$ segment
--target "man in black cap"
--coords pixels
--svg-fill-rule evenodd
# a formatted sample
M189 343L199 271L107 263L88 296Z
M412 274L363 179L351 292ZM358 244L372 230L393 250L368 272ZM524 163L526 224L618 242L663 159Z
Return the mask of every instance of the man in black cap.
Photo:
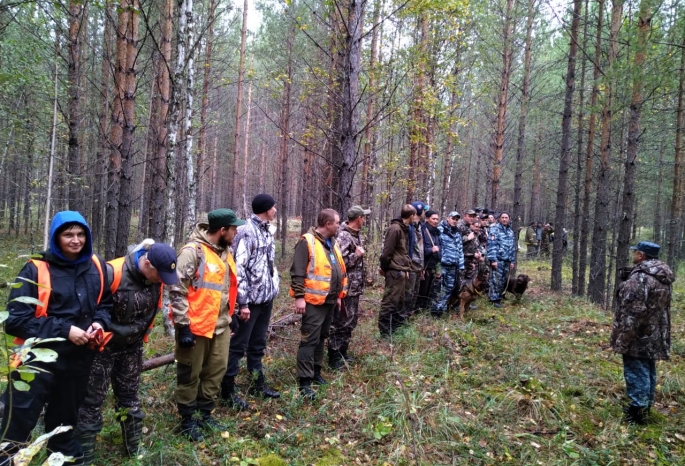
M238 218L232 209L216 209L208 213L208 223L199 223L190 235L189 241L180 251L177 261L178 284L169 288L171 310L176 330L176 341L175 356L177 363L177 378L176 401L182 420L180 432L192 441L203 440L202 428L212 430L225 430L211 416L219 396L219 388L226 370L228 359L231 317L234 312L238 290L236 267L230 248L239 226L246 222ZM199 422L193 415L199 411Z
M618 273L624 281L617 287L617 303L613 323L610 343L613 350L623 355L624 375L629 404L624 410L626 423L646 424L650 408L654 403L656 384L656 360L669 360L671 339L670 310L672 287L675 277L668 265L658 260L660 245L644 241L633 247L633 267L621 269Z
M275 264L275 242L269 228L269 222L274 220L277 211L273 197L267 194L258 194L252 201L253 214L245 225L239 227L232 245L237 270L238 286L238 309L235 313L239 320L234 320L234 334L231 339L227 370L222 382L221 396L230 406L242 410L248 407L247 403L238 396L235 384L235 378L238 373L240 360L243 356L247 356L247 370L252 375L251 393L266 398L280 398L280 393L267 387L262 365L262 361L267 343L267 336L274 300L278 293L280 280Z

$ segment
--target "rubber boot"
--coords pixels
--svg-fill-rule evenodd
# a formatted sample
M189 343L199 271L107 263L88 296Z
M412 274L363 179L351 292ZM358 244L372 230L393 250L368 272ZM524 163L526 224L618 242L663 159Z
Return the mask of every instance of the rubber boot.
M92 431L86 432L80 432L78 431L74 433L74 439L81 444L83 452L83 456L81 464L88 466L94 464L95 454L95 448L97 433Z
M249 406L237 393L235 383L235 376L227 376L222 380L221 389L221 397L224 401L227 406L231 407L240 411L247 410Z
M142 431L143 423L142 419L127 416L126 419L120 421L123 439L126 450L129 457L134 458L138 456L140 452L140 444L142 437ZM85 454L85 448L84 450L84 456Z
M274 390L267 386L264 374L262 371L258 371L253 374L253 384L250 389L250 393L255 396L260 396L264 398L276 399L280 398L280 393Z
M201 428L207 431L218 431L222 432L227 430L227 426L224 425L218 422L212 417L211 412L206 411L202 411L202 420L198 424Z
M328 364L331 370L336 371L342 371L345 367L345 363L341 351L334 350L329 347L328 350Z
M349 343L344 343L340 349L340 353L341 353L343 358L346 362L350 364L355 362L355 358L348 354L348 351Z
M311 378L301 377L299 380L299 390L300 394L304 399L312 401L316 399L317 395L311 388Z
M191 416L183 416L181 423L181 434L191 441L194 442L200 441L204 439L204 436L197 423Z
M313 382L318 385L327 385L328 383L321 375L321 366L315 365L314 373L314 377L310 380Z
M649 411L649 407L629 406L624 411L623 422L628 424L647 425L647 415Z

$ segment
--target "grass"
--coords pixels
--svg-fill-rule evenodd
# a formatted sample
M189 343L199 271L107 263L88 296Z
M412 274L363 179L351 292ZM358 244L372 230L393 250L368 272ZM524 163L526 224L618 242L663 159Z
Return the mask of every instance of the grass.
M337 375L323 370L331 385L318 388L319 401L304 404L296 392L295 356L299 338L299 325L279 329L269 344L265 365L269 381L282 392L282 399L268 401L247 397L252 409L241 414L220 406L215 416L228 427L226 432L208 435L203 443L191 444L176 434L179 421L174 401L175 373L173 366L143 373L140 395L146 412L144 441L146 454L138 459L125 459L111 398L105 408L105 426L98 443L97 464L108 465L348 465L352 464L375 465L495 464L532 465L685 464L685 373L683 369L684 345L680 338L685 326L681 311L685 284L677 281L672 315L674 340L671 361L658 364L657 411L646 428L621 425L624 391L621 358L607 349L612 316L581 299L549 292L549 265L538 261L522 261L518 270L532 276L532 286L519 303L509 302L499 311L480 300L462 323L452 318L437 321L421 315L398 333L391 343L378 339L375 321L382 291L382 279L369 288L361 301L362 315L350 349L358 359L349 371ZM0 281L11 280L24 261L15 257L22 252L12 240L5 240L0 257ZM275 306L274 319L291 313L292 301L287 295L289 261L280 263L283 287ZM169 353L174 345L157 324L145 355L149 357ZM244 388L249 380L243 370L238 380ZM571 280L566 270L563 279Z

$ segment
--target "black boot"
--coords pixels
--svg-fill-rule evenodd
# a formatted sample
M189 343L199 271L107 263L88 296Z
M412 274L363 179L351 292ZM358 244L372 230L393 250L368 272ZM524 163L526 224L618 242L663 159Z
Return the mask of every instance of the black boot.
M314 375L314 377L310 380L313 382L318 385L327 385L328 383L321 375L321 366L315 366Z
M347 363L351 364L355 362L355 358L348 354L348 351L349 343L345 343L340 349L340 353L341 353L343 358Z
M329 347L328 352L328 364L331 370L335 371L339 371L345 368L345 363L341 351L334 350ZM321 378L320 374L319 372L318 377Z
M77 430L74 434L74 439L81 444L82 449L83 453L83 458L81 464L88 466L94 464L95 452L95 448L97 433L93 431L85 432ZM0 461L0 466L2 463Z
M218 422L212 417L211 412L206 411L202 411L202 418L200 422L198 422L198 426L207 431L218 431L222 432L227 430L227 426L224 425Z
M183 416L181 423L181 434L193 442L204 440L204 436L197 423L191 416Z
M649 407L629 406L624 411L623 422L629 424L647 425L647 416L649 411Z
M221 389L221 397L224 401L227 406L231 407L240 411L248 409L249 405L237 394L235 384L235 376L227 376L222 380Z
M276 399L280 398L280 393L272 389L267 386L264 374L261 370L253 374L253 384L250 389L250 393L255 396L262 396L263 398L267 398Z
M138 456L142 437L142 431L143 423L142 419L133 417L129 415L120 421L124 445L128 454L131 458ZM85 455L85 447L84 449L84 457Z
M299 380L299 390L300 394L304 399L312 401L316 399L317 397L316 393L312 390L311 385L311 378L301 377Z

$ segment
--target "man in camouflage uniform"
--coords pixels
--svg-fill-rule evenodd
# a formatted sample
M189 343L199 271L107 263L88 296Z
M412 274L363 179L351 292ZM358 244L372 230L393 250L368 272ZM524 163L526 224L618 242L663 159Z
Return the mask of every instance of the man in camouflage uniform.
M359 301L364 288L364 278L365 278L363 241L360 232L366 221L366 216L371 213L371 209L365 209L357 205L348 209L348 221L341 225L337 236L337 240L346 268L348 279L348 291L346 297L342 301L342 306L334 310L329 332L328 348L329 366L334 370L341 370L352 359L347 353L353 330L357 327L358 317Z
M417 212L409 226L409 250L408 250L411 261L411 266L405 292L405 298L404 307L402 311L402 317L403 321L407 321L414 313L419 293L420 283L424 270L424 245L422 231L422 218L424 215L424 210L428 207L420 201L416 201L411 204Z
M431 311L433 316L438 318L448 311L448 302L453 289L460 286L460 276L464 271L464 257L461 236L457 230L456 225L461 216L458 212L453 211L437 226L441 233L440 237L442 248L441 264L442 272L442 282L441 299L435 303Z
M457 223L457 229L462 237L465 270L464 271L464 279L473 279L477 274L478 261L480 258L480 253L478 236L479 224L475 210L470 209L466 213L464 218Z
M540 249L540 255L545 258L549 258L550 254L550 245L552 241L553 237L554 230L551 223L547 223L542 230L541 236Z
M669 266L658 260L660 245L649 242L641 242L636 246L632 247L634 268L621 270L621 276L625 281L618 286L618 300L613 322L610 344L613 350L623 355L624 375L627 393L630 403L624 410L625 414L624 421L629 423L646 424L648 411L654 402L656 383L656 360L669 360L671 339L670 310L672 287L675 277Z
M493 303L494 307L501 308L501 299L507 285L509 271L515 269L516 253L516 244L514 232L509 225L509 215L505 212L501 212L498 218L498 222L490 228L487 247L487 260L489 261L492 272L489 281L489 299Z
M536 224L535 222L531 222L528 227L525 234L525 242L527 249L527 253L526 255L528 259L532 259L533 257L537 255L539 245L537 239Z

